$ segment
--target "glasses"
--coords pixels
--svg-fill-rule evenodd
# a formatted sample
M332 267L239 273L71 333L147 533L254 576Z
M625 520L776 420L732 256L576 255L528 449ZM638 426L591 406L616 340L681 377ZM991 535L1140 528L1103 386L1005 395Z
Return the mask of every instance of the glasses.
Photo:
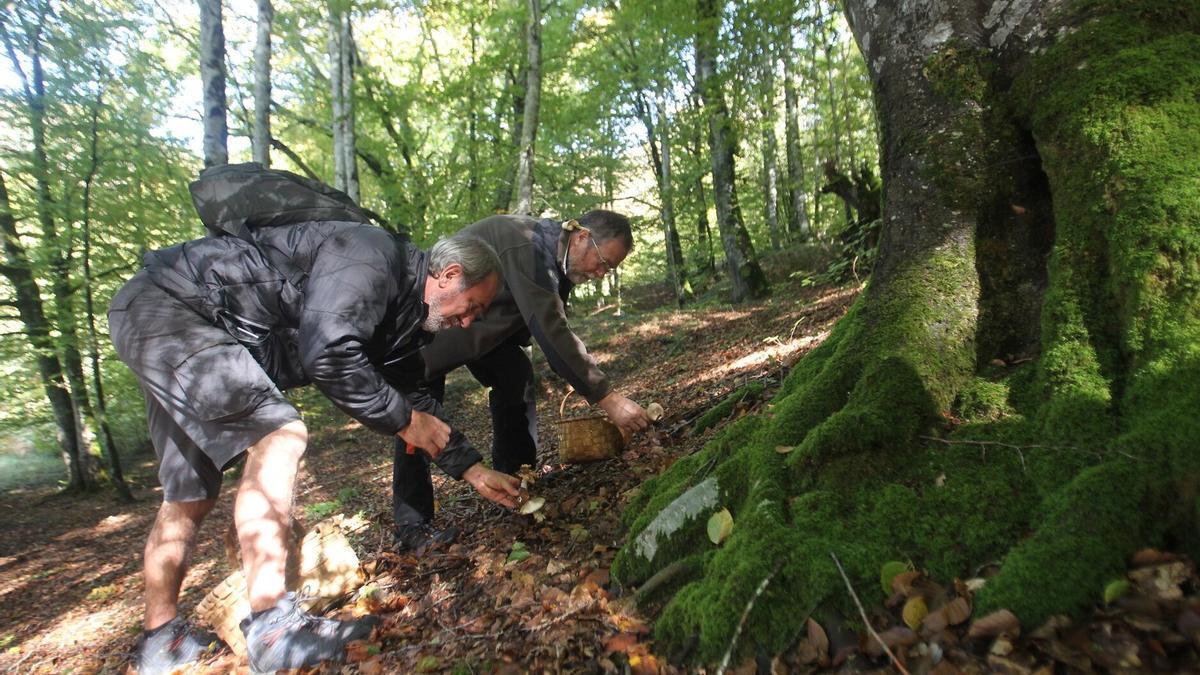
M598 245L595 240L593 235L589 231L589 240L594 248L603 270L602 276L609 274L614 268L603 256Z

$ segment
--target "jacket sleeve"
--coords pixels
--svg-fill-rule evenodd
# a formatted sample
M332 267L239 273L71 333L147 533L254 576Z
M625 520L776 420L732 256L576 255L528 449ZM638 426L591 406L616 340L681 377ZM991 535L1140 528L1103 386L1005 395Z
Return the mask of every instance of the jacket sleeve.
M300 358L305 372L317 388L341 410L372 430L391 435L408 425L411 414L411 405L402 393L389 385L367 356L367 343L384 316L389 298L396 294L398 281L392 263L396 250L389 234L376 228L364 227L343 231L324 242L315 256L304 290L305 300L299 323Z
M546 282L540 283L529 271L536 269L536 263L529 262L532 252L528 246L505 250L502 254L506 282L532 336L546 357L550 366L590 403L595 404L608 394L610 387L607 376L600 370L582 342L569 327L563 302Z
M466 438L447 418L441 405L428 390L419 389L408 393L409 402L414 409L433 415L451 426L450 440L433 462L448 475L456 479L461 479L463 473L474 464L482 461L482 457ZM404 452L406 444L405 440L396 438L398 452Z

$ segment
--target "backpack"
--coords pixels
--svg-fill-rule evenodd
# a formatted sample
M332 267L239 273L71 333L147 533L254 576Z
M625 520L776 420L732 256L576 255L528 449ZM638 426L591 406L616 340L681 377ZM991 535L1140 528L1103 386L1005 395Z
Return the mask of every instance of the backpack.
M311 221L344 221L370 223L368 216L348 195L324 184L286 171L265 168L257 162L213 166L202 171L198 179L188 186L196 210L209 233L215 236L230 235L252 242L251 229L288 225Z

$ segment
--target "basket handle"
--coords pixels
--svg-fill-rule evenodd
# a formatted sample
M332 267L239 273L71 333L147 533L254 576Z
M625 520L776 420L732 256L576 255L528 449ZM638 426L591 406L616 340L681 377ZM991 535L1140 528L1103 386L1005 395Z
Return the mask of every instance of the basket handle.
M564 415L565 407L567 401L572 394L576 393L574 389L570 388L567 393L562 400L560 406L559 415L559 419L563 419Z

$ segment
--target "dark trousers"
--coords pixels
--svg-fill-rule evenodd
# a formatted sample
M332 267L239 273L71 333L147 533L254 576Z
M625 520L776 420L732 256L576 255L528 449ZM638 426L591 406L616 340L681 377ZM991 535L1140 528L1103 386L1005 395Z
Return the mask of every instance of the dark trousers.
M507 473L514 473L524 464L534 465L536 461L537 418L532 364L521 344L514 340L502 344L466 366L477 381L490 388L489 401L493 433L492 456L493 469ZM395 526L416 524L433 519L434 497L428 458L422 453L406 454L404 440L396 438L393 472L393 513ZM429 392L440 402L444 399L445 374L428 383Z

